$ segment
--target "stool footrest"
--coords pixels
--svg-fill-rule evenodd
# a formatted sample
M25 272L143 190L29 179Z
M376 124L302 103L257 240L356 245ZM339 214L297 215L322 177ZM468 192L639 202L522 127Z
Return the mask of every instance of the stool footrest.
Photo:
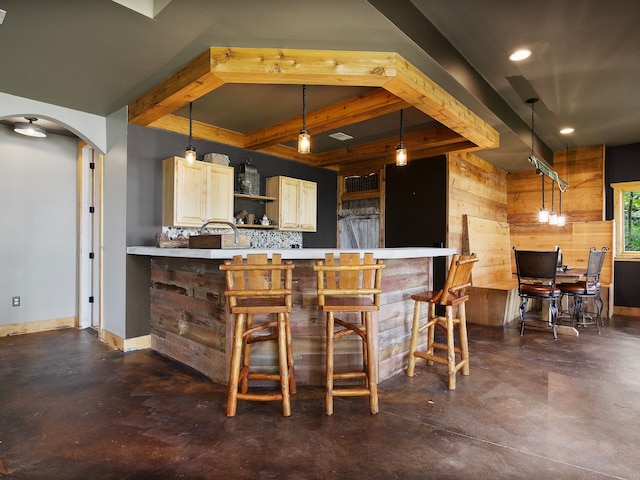
M271 401L282 400L283 398L282 393L244 393L238 392L237 399L241 400L254 401Z
M364 378L367 376L365 372L343 372L339 373L334 373L333 375L333 379L335 380L348 379L360 378Z
M369 388L361 387L356 387L352 388L342 388L338 389L334 388L332 392L332 396L343 396L347 397L358 396L368 396L371 394L371 390Z

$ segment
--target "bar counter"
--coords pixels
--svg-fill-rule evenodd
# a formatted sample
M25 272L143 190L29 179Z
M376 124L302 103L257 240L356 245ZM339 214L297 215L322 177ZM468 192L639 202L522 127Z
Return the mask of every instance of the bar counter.
M405 370L410 335L413 306L410 294L432 287L432 258L453 255L455 249L414 247L379 249L324 249L312 248L290 249L195 249L134 246L126 248L128 254L150 257L150 290L151 345L154 350L198 370L213 380L222 383L227 383L233 332L233 317L228 313L224 296L225 278L218 265L233 256L261 253L280 253L284 260L291 260L295 266L293 273L293 310L291 316L296 379L299 384L324 385L325 365L325 322L323 314L317 310L316 293L316 277L312 266L327 253L356 252L372 252L376 259L382 259L386 265L382 275L383 292L380 311L375 320L378 325L376 340L378 348L378 380L383 380ZM355 337L342 340L336 347L335 363L337 367L359 362L361 343ZM252 365L262 366L266 369L275 368L277 357L274 342L269 342L253 349Z

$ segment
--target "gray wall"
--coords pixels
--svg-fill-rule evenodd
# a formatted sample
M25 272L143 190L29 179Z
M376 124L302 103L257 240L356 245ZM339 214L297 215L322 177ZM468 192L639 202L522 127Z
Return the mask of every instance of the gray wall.
M127 146L126 215L126 242L127 246L144 245L155 245L155 234L162 229L162 160L174 156L183 156L188 140L186 136L155 129L129 125L128 130ZM303 233L303 247L328 247L335 248L337 231L337 176L334 171L308 166L276 157L212 142L194 140L193 144L198 152L198 159L202 160L205 153L220 153L228 155L237 175L239 165L251 158L251 164L256 166L261 177L261 193L265 193L265 179L270 176L283 175L313 181L318 184L318 227L316 233ZM126 339L148 334L150 330L149 321L149 259L145 257L127 256L127 302Z
M3 233L0 237L0 325L5 325L65 318L77 316L77 142L75 138L51 134L45 138L30 138L14 133L9 125L0 124L0 217L3 227ZM11 307L11 296L21 296L21 307Z
M155 245L155 234L161 230L162 202L162 160L172 156L183 156L188 140L186 136L155 129L130 125L128 131L127 245ZM212 142L194 140L193 143L198 153L198 159L202 160L205 153L221 153L229 156L231 165L235 167L237 175L239 165L250 159L252 165L256 166L261 178L261 193L264 194L266 178L277 175L283 175L313 181L318 184L318 227L316 233L303 233L303 243L304 247L335 247L337 231L337 175L334 171L310 166L276 157Z

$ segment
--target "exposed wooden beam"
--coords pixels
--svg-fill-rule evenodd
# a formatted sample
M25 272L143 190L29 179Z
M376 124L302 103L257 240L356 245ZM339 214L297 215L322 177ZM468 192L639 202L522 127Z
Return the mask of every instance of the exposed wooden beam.
M395 157L395 149L399 142L399 137L393 137L353 147L348 147L319 155L319 161L315 166L326 166L373 159L378 158L390 157ZM403 136L403 140L409 152L423 149L427 147L445 147L466 140L458 134L444 127L436 127L428 130L409 134Z
M308 129L314 134L349 125L407 108L409 104L384 89L377 89L366 93L311 112L307 114L306 123ZM302 118L300 116L266 128L248 134L245 149L260 149L266 146L290 141L296 138L302 125Z
M410 63L398 56L397 72L396 76L385 83L384 88L410 103L418 109L452 130L471 141L481 148L497 148L499 144L499 134L490 126Z
M244 135L233 131L210 125L201 122L193 121L192 130L192 134L193 138L217 142L242 148L245 141ZM186 135L189 133L189 119L173 115L167 115L148 125L148 126Z
M420 71L396 53L239 48L210 48L181 70L137 100L129 105L129 122L138 125L151 126L187 134L188 120L170 115L178 108L208 93L226 83L358 86L383 87L370 93L313 112L307 116L307 127L319 132L354 123L398 110L412 105L442 124L442 128L405 136L405 142L410 151L420 152L463 149L496 148L499 143L498 133ZM217 127L194 122L194 137L259 151L315 166L334 168L347 162L362 162L368 160L393 158L396 140L389 139L318 155L299 155L295 149L284 146L282 142L293 140L299 131L301 120L297 118L245 135Z
M128 107L128 123L144 126L148 126L155 121L221 86L225 83L211 72L211 65L210 52L208 49L187 65L166 80L132 103Z
M349 86L364 86L379 87L396 74L396 53L372 52L259 48L210 48L212 72L226 83L263 84L295 84Z

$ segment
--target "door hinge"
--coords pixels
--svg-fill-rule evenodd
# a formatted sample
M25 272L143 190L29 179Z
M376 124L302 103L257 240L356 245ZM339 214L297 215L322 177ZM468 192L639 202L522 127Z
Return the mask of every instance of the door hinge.
M95 162L90 162L89 164L89 168L93 170L94 168L95 170Z
M94 298L95 297L91 296L89 298L89 303L94 303Z
M95 255L94 252L90 252L89 255L89 259L94 259Z
M91 206L89 208L89 213L93 214L94 212L95 214L95 207Z

